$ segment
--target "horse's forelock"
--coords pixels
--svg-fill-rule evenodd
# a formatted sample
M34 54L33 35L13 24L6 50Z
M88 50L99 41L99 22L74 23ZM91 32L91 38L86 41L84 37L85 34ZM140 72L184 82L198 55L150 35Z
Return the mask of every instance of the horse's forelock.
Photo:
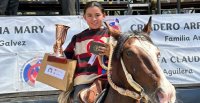
M145 33L141 34L146 38L146 40L153 44L154 44L151 38L150 39L150 35L148 35Z
M148 41L153 44L154 44L151 38L150 39L150 35L145 32L143 32L133 31L134 35L142 36Z

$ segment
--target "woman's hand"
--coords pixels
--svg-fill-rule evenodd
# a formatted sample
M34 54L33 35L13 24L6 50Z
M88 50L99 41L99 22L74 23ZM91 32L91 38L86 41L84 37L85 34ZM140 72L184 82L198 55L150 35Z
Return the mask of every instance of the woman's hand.
M104 43L104 46L100 46L99 49L100 54L98 55L106 55L108 58L110 54L110 44L106 43Z

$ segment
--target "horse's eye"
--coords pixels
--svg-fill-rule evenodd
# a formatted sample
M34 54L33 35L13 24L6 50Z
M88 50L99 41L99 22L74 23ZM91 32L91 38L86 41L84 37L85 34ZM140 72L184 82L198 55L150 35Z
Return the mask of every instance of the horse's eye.
M129 56L132 56L132 51L128 50L127 52L126 50L126 54L129 58Z

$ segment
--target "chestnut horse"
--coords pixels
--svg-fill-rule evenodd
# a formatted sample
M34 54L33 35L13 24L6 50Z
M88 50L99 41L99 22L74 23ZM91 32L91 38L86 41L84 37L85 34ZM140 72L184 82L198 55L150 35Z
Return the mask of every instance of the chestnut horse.
M159 65L158 60L159 54L160 56L159 50L153 43L150 37L151 27L151 16L148 23L147 23L142 31L143 32L134 32L121 35L118 39L118 42L113 54L111 58L110 67L108 66L109 70L108 71L108 81L110 85L107 94L102 103L139 103L143 102L158 103L174 103L176 98L176 92L174 87L166 78L160 66Z
M151 27L151 16L148 23L145 26L142 32L137 32L125 33L119 36L119 32L116 32L113 30L106 24L108 26L109 30L113 37L118 39L117 45L114 50L111 49L109 60L108 63L108 67L101 65L105 68L107 68L108 80L109 85L104 96L97 100L96 103L144 103L142 102L149 103L174 103L176 99L176 92L174 87L166 78L158 62L158 58L160 54L158 49L153 43L150 37ZM59 95L59 103L68 103L67 98L70 92Z

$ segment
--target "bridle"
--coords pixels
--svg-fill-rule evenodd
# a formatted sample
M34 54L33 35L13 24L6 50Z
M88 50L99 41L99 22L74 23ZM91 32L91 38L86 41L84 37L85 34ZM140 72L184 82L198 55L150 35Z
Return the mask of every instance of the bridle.
M142 98L147 101L147 97L148 98L146 94L145 95L144 90L137 82L136 83L133 79L130 73L129 74L126 68L122 58L120 56L120 61L124 72L126 77L126 79L129 84L135 91L130 90L122 88L118 86L112 81L111 77L111 73L112 69L111 64L113 52L113 47L111 41L110 44L110 55L108 59L109 60L108 63L108 67L107 67L104 65L103 64L100 58L102 57L98 57L99 61L100 61L100 65L105 69L107 70L107 78L109 83L112 88L120 94L124 96L127 96L132 98L136 100L141 100ZM144 38L144 36L135 34L136 35L129 35L126 39L126 40L132 37L140 38ZM136 91L138 92L135 92Z

